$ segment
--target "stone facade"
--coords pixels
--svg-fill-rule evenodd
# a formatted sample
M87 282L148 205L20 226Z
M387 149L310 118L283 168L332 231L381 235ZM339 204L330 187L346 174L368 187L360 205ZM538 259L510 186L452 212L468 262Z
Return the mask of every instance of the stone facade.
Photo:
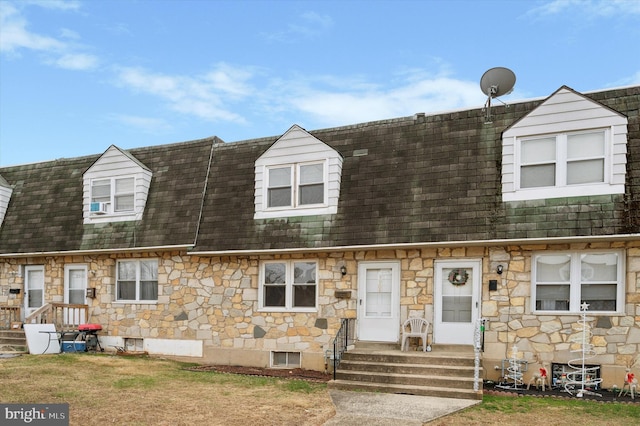
M533 252L552 250L623 249L626 254L625 314L594 315L592 343L598 355L589 362L602 365L605 384L621 383L624 367L640 351L640 241L630 242L445 248L401 249L262 256L200 256L178 251L122 255L94 255L12 259L2 264L0 305L20 306L23 295L8 294L8 288L23 287L21 267L25 265L45 265L45 302L64 302L64 266L68 264L86 264L89 271L88 286L96 289L96 297L88 300L91 321L103 325L103 339L161 339L199 342L203 348L202 362L269 366L271 351L301 352L303 368L324 369L325 356L343 318L357 318L358 262L392 260L400 263L400 318L425 315L433 321L434 293L434 261L449 259L483 259L481 316L488 320L485 335L484 365L486 378L496 379L500 372L493 368L509 357L512 346L517 345L520 357L530 362L565 363L576 355L570 352L577 348L575 341L578 314L540 315L532 313L531 288L531 260ZM264 312L258 308L259 262L273 259L312 259L318 261L318 312ZM115 271L116 259L141 258L158 258L158 301L151 303L121 303L115 301ZM489 292L488 280L498 280L498 290ZM351 298L335 298L336 290L350 292ZM495 270L501 264L505 271L499 275ZM346 276L339 272L342 266L346 267Z

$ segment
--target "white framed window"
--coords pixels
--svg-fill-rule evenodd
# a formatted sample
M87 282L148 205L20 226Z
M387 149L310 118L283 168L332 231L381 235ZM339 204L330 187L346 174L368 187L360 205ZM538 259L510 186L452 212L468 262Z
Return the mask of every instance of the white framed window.
M301 352L282 352L272 351L271 354L271 367L276 368L299 368L301 365Z
M65 289L64 298L65 303L76 304L86 304L86 293L88 277L88 268L86 264L78 265L72 265L65 265L64 271L65 273L64 280L64 285Z
M518 189L559 187L559 188L577 185L608 183L609 178L607 143L609 136L609 129L600 129L578 132L564 133L534 137L524 137L518 139L519 156L518 172Z
M588 312L602 312L619 313L623 311L624 305L624 251L578 251L570 252L538 253L532 257L532 291L533 311L538 312L562 312L579 313L581 304L588 303Z
M267 261L260 264L259 305L262 310L281 311L316 311L317 307L317 262L305 260L283 260L279 261Z
M158 261L155 259L146 259L144 260L118 260L116 266L116 301L133 302L153 302L158 300Z
M326 204L326 196L325 192L326 184L325 162L313 162L273 166L267 168L267 176L266 197L268 209L277 208L291 208L322 205Z
M118 178L95 179L91 181L91 212L104 214L115 213L129 213L134 211L135 189L135 177L120 177Z

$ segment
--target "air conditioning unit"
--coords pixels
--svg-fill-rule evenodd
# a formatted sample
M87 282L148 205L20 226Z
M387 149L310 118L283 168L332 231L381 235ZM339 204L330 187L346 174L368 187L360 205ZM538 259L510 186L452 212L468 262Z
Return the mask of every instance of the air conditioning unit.
M107 202L92 202L90 205L90 212L93 214L97 215L101 215L109 213L109 203Z

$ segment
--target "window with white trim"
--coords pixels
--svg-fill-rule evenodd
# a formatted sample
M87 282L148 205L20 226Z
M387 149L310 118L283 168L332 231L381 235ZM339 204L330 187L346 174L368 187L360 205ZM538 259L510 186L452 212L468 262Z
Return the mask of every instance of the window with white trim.
M540 137L518 138L520 155L519 174L519 188L564 187L568 186L598 183L608 183L607 174L607 161L606 142L609 132L606 128L592 131L565 133Z
M116 300L119 301L133 302L140 301L146 302L157 301L158 297L158 261L154 259L146 260L121 260L117 261L116 270Z
M290 310L301 311L315 311L317 304L317 262L301 260L289 261L269 261L262 263L260 271L259 300L260 308L265 310L284 311Z
M534 302L533 310L539 312L546 312L550 311L578 313L582 304L587 302L589 312L622 312L624 305L624 253L620 251L603 251L601 252L568 252L542 253L534 255L532 259L532 298Z
M325 198L326 177L325 176L325 166L324 162L314 162L267 167L267 208L287 208L303 206L322 205L326 203Z
M119 178L93 179L91 183L91 211L95 213L128 213L134 211L135 189L135 177L123 177Z

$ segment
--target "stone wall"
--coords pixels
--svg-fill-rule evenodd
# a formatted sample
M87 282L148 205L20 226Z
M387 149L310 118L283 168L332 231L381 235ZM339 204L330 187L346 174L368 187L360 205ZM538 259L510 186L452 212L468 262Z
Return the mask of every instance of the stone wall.
M302 352L304 368L324 369L324 355L339 327L341 318L357 318L357 263L364 261L398 260L401 266L400 301L400 320L416 315L433 320L434 261L448 259L483 259L482 284L482 316L487 319L484 360L486 378L497 379L500 372L493 368L510 355L513 344L517 345L520 357L532 363L565 363L572 358L578 315L533 315L531 304L531 254L536 251L622 248L626 250L626 314L595 315L592 341L598 355L591 362L603 365L603 377L619 384L626 364L640 351L640 242L575 244L362 251L269 256L233 256L213 257L195 256L182 252L173 252L120 255L70 256L2 260L0 279L0 304L19 306L23 295L7 296L7 287L24 285L19 272L22 265L45 264L46 302L63 302L64 264L88 264L89 286L96 289L96 298L88 300L92 321L104 325L103 334L111 337L157 339L174 339L202 341L204 349L203 362L241 363L268 367L270 351ZM318 261L318 311L309 313L263 312L258 311L258 278L260 261L274 259L313 259ZM155 258L159 260L159 290L157 303L115 303L115 267L117 258ZM336 290L351 292L351 299L335 298ZM498 280L498 291L489 291L488 281ZM496 274L498 264L504 267L503 275ZM344 265L347 271L344 277L339 270Z

